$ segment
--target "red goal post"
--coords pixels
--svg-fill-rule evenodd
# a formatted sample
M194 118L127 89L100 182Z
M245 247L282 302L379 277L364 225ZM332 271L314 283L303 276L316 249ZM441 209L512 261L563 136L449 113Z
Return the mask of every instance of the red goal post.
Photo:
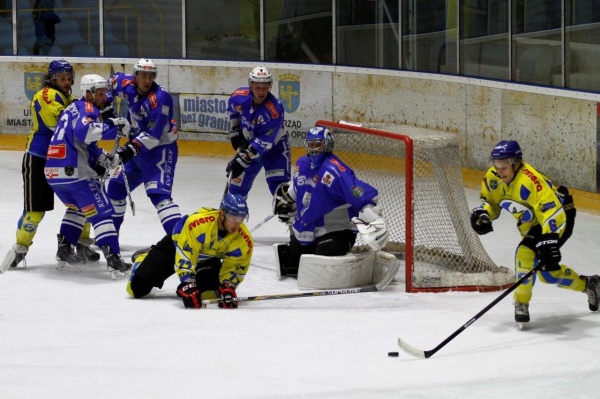
M454 134L400 125L373 123L336 122L320 120L314 125L329 128L334 136L334 152L354 170L357 176L377 188L379 192L379 203L383 208L391 239L383 250L397 255L405 267L405 286L407 292L483 291L492 291L504 289L514 283L514 273L507 268L498 266L493 262L483 247L479 238L470 228L470 216L461 171L458 137ZM366 247L359 236L354 250L359 251Z

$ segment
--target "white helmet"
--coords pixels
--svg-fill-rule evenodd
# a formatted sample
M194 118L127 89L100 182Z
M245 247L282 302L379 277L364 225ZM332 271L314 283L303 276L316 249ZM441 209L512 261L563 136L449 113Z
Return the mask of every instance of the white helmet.
M153 61L149 59L142 58L136 62L133 68L133 73L134 77L139 71L152 72L157 76L157 68Z
M108 89L108 84L107 79L103 78L103 77L96 74L90 74L82 76L80 86L81 93L83 97L86 97L86 92L89 91L94 95L95 91L101 88Z
M253 82L257 82L272 83L272 75L268 69L264 66L256 66L249 74L249 80L248 78L249 85Z

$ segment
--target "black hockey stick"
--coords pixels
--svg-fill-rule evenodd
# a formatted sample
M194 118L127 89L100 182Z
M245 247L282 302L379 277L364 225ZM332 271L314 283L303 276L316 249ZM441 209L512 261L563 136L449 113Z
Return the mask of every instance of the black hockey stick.
M370 292L380 291L387 287L393 279L398 271L401 263L396 260L389 269L383 279L378 283L371 286L352 288L327 290L295 293L262 295L258 296L238 297L232 300L238 302L247 301L259 301L266 300L287 299L305 297L327 296L331 295L350 294ZM224 301L221 299L207 299L202 301L202 307L206 307L209 304L216 304Z
M544 266L542 263L531 270L522 277L493 301L443 341L433 349L429 350L420 350L408 344L400 338L398 338L398 344L405 352L418 358L428 358L432 356L466 329L493 307L535 273L541 270Z

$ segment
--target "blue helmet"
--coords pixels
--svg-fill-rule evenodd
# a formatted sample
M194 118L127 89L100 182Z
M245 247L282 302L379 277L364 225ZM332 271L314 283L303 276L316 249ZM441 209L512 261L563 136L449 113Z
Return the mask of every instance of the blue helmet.
M492 160L520 159L523 157L522 151L518 143L514 140L506 141L503 140L498 143L491 152L491 156Z
M249 212L247 204L245 198L239 194L235 194L227 193L223 199L221 203L220 209L224 210L225 214L230 214L234 216L241 217L247 217Z
M305 146L307 150L307 155L310 157L313 167L317 167L321 165L325 157L333 152L334 142L332 134L328 129L321 127L316 127L309 130L307 133L305 141Z
M65 72L69 72L74 74L74 70L73 68L67 61L63 60L54 60L49 64L48 71L48 75L52 77L53 77L59 73Z

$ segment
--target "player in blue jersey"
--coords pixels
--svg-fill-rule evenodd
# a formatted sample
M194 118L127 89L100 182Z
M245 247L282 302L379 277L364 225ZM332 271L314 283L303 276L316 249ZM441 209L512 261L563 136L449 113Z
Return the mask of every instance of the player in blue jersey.
M600 279L599 275L581 276L569 267L560 263L562 258L560 248L572 234L576 213L572 197L565 187L554 185L550 179L523 160L522 150L516 141L500 141L491 152L492 165L486 173L481 185L480 199L482 204L473 210L471 216L472 229L481 235L493 231L492 221L499 217L503 209L515 218L522 239L516 249L515 258L516 279L519 279L541 262L544 266L542 270L516 288L514 292L515 312L515 322L524 323L531 321L528 306L532 297L533 287L538 278L543 282L578 292L584 292L588 297L588 303L590 311L599 311Z
M56 194L67 207L72 215L70 224L62 224L60 232L63 239L59 244L59 268L78 264L79 260L75 252L75 247L86 217L93 225L97 245L102 249L106 259L108 269L115 279L124 278L130 267L121 258L117 232L112 220L113 209L105 191L103 178L106 170L114 168L121 162L127 162L127 152L122 149L115 154L109 154L98 147L98 140L115 140L117 135L128 136L130 129L129 122L124 118L115 118L102 121L100 114L106 103L108 86L106 79L98 75L83 75L80 87L83 98L75 101L65 109L61 116L49 146L45 168L46 179Z
M113 219L118 232L124 219L128 189L132 191L143 183L147 195L155 207L162 225L166 233L170 234L181 216L178 205L173 201L172 194L176 163L178 159L177 132L176 122L173 118L173 100L169 93L156 83L157 68L153 61L148 59L141 59L133 66L133 75L118 72L109 79L109 103L116 96L120 96L127 101L128 117L131 124L131 141L125 146L128 157L136 157L125 165L124 171L126 175L126 180L121 172L116 178L111 178L108 184L108 194L115 210Z
M273 210L280 220L291 225L292 234L289 245L278 245L280 276L297 276L301 254L311 254L327 256L342 256L347 254L355 243L358 229L371 249L378 250L384 246L388 238L387 226L382 216L382 210L377 205L378 190L356 177L352 169L333 153L334 139L329 130L321 127L315 127L307 133L305 141L307 155L299 158L296 164L292 181L281 184L277 189L273 202Z
M259 172L264 167L266 179L270 191L272 195L281 183L290 181L291 159L288 135L284 125L284 110L282 105L276 97L270 92L272 85L272 74L266 67L260 66L255 68L249 73L248 87L239 87L230 97L228 103L228 111L231 125L230 138L232 146L237 152L236 156L228 163L227 170L231 177L229 192L247 197L255 179Z
M31 104L31 112L33 125L28 136L25 153L23 157L22 166L24 197L24 205L23 212L18 222L16 234L16 243L8 252L0 266L0 274L10 267L15 267L24 260L36 234L38 226L41 222L46 212L54 209L54 192L45 180L44 169L49 143L57 123L60 113L75 99L71 94L71 88L74 83L74 69L66 60L53 60L49 65L47 72L44 77L44 87L34 95ZM100 255L89 246L94 243L90 235L90 223L86 222L77 247L77 252L82 261L93 262L99 260ZM62 221L62 225L71 223L71 213L67 211ZM59 235L58 240L63 238Z

